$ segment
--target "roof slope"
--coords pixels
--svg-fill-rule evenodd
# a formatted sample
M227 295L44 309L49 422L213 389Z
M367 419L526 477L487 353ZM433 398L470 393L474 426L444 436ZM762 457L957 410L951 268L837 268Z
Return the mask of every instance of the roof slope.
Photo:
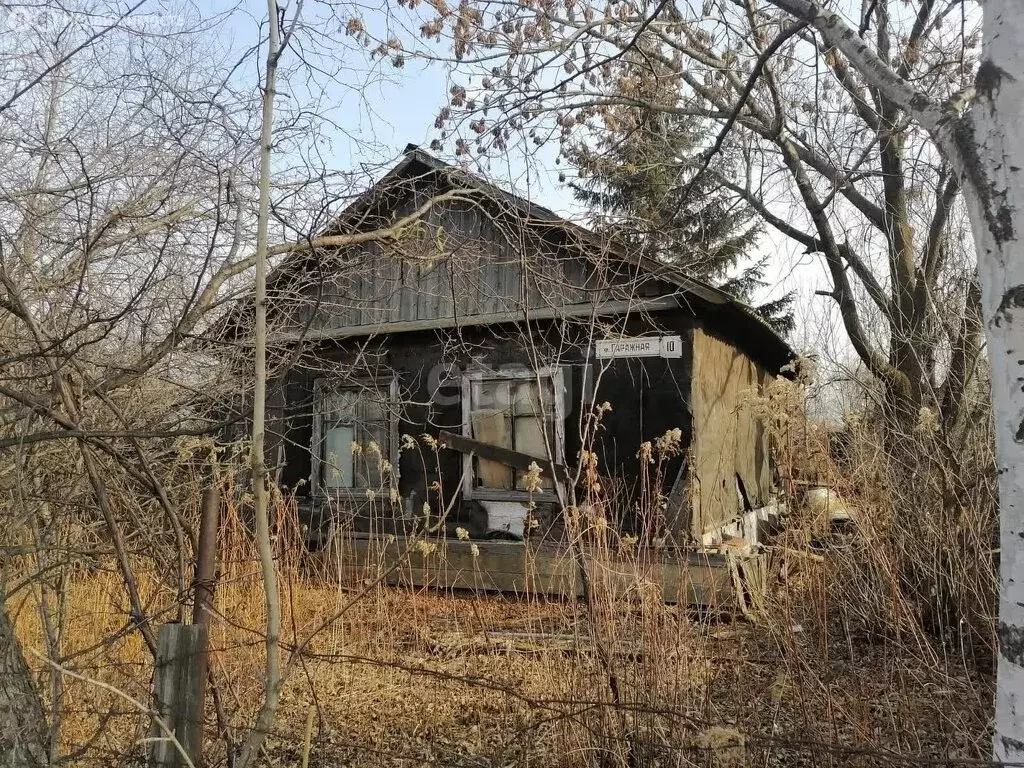
M793 356L786 342L748 305L673 266L633 255L617 244L522 197L509 192L457 166L447 164L411 144L400 161L372 187L343 210L322 234L327 235L361 231L379 226L409 209L407 197L425 186L472 191L475 206L490 205L506 219L515 219L518 237L557 238L579 254L601 254L605 260L628 266L633 276L642 275L646 285L639 290L650 300L653 283L664 284L659 301L647 301L650 310L684 305L754 359L776 371ZM433 283L432 271L424 266L401 267L397 259L377 259L375 264L365 265L366 279L346 277L332 289L336 305L364 302L362 310L338 314L326 325L305 336L327 338L399 332L421 326L424 317L437 318L437 327L512 321L528 315L536 319L573 313L573 307L593 306L596 294L583 275L566 276L571 264L555 264L557 259L535 259L544 264L522 267L521 252L531 251L520 243L518 250L495 257L499 265L490 277L491 287L463 283L471 269L461 265L451 267L450 285ZM348 273L350 264L324 265L320 254L305 252L286 259L271 276L272 285L290 284L300 275L310 272ZM451 302L442 297L429 306L409 295L408 282L418 280L430 289L452 294ZM487 290L521 283L524 287L523 303L511 304L492 301ZM480 229L479 221L467 225L464 213L453 221L432 210L427 225L450 231L461 226ZM626 299L642 309L645 296L623 293L612 295L602 288L601 295L609 314ZM543 296L549 285L562 284L563 291ZM498 226L488 237L502 239ZM384 255L371 244L370 254ZM487 232L477 231L480 238L488 239ZM670 295L677 304L664 301Z

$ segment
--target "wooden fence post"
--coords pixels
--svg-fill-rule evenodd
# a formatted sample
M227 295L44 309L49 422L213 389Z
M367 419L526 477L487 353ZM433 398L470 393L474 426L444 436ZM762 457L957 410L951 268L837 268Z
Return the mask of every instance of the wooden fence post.
M168 622L159 628L155 677L155 703L157 715L175 737L170 738L165 729L155 722L152 729L149 753L149 768L182 768L197 764L202 744L203 700L196 695L201 690L198 676L204 673L201 657L205 649L207 629L205 625L188 625Z
M200 642L200 649L196 659L195 684L196 708L200 715L204 712L209 671L209 657L208 636L216 582L217 544L220 508L220 494L215 470L210 472L209 485L203 493L194 582L194 602L192 624L203 628L203 636ZM204 763L202 754L204 733L201 721L196 728L195 750L192 756L194 765L198 768Z

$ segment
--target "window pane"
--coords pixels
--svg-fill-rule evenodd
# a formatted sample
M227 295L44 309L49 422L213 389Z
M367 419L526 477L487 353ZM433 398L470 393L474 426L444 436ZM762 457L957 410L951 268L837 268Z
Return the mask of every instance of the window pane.
M358 411L360 415L360 420L364 422L379 422L385 420L387 411L385 404L375 393L367 391L360 394Z
M325 488L333 489L338 488L351 488L353 484L353 465L352 444L354 437L354 427L343 425L328 428L325 432L323 446L324 452L322 457L323 465L322 479Z
M357 432L362 449L356 462L357 474L355 481L356 487L377 489L382 486L382 462L389 457L388 425L380 422L360 424ZM376 444L377 450L370 450L371 444Z
M473 410L481 409L496 410L508 410L510 406L510 382L505 380L484 380L474 383L472 401Z
M323 436L319 451L322 464L319 476L320 487L325 490L371 488L379 491L384 481L381 465L391 457L391 421L395 414L388 390L378 391L372 388L351 386L321 392L315 410Z
M514 408L516 415L539 414L545 409L550 409L554 406L547 387L545 387L543 403L538 393L538 385L536 381L530 380L516 383L515 390Z
M529 416L520 416L515 419L515 451L536 457L548 458L548 444L545 433L543 417ZM550 430L547 436L550 437Z
M353 424L356 419L356 411L357 393L350 391L342 391L329 394L324 397L322 410L328 423L333 424Z
M554 450L552 422L542 416L518 416L514 422L516 451L540 458L548 458L549 446ZM525 489L524 471L516 471L516 488ZM553 488L552 479L546 474L541 477L541 486L544 490ZM545 425L548 429L545 437Z

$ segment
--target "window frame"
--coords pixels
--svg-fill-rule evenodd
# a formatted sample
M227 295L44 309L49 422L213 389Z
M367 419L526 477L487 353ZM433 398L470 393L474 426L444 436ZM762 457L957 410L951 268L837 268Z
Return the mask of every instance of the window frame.
M386 396L385 404L388 410L387 423L389 446L387 458L392 466L392 481L396 488L399 476L399 397L397 377L393 375L386 378L351 378L340 381L330 376L317 377L313 383L313 420L311 444L311 467L310 480L311 494L314 501L342 500L365 501L367 490L380 491L380 489L363 486L325 488L321 482L322 453L324 438L324 412L322 405L326 396L343 391L372 392ZM386 382L386 390L381 387Z
M527 368L503 370L473 370L464 372L462 376L462 436L472 439L472 391L474 383L486 381L506 381L513 382L526 380L551 379L554 396L554 457L550 460L557 465L565 465L565 403L564 372L562 366L547 366L536 370ZM558 479L553 477L554 486L551 490L535 491L479 487L474 485L473 453L464 453L462 457L462 491L465 499L472 500L556 502L559 498Z

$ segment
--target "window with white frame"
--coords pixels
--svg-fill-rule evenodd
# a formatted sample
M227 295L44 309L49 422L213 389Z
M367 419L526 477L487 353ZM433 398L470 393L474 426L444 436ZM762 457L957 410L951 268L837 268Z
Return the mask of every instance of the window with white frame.
M335 385L326 380L317 380L314 390L314 422L312 456L312 484L316 492L322 495L341 494L381 489L389 480L385 475L389 467L393 471L397 447L395 435L397 427L395 381L381 390L371 385Z
M463 434L478 441L560 464L564 457L564 432L561 370L551 369L537 372L529 370L474 372L467 373L463 380ZM512 498L529 493L524 471L492 459L465 456L466 493L468 497L505 496ZM540 495L554 493L553 480L549 472L541 476Z

